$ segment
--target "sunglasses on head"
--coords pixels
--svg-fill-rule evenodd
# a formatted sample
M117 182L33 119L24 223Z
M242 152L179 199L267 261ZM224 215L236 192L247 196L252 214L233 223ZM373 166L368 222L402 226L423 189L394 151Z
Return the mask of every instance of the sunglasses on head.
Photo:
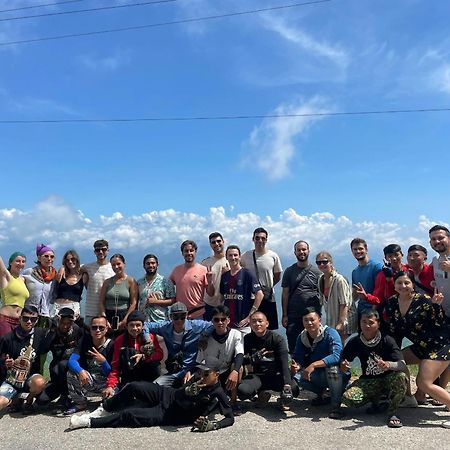
M185 314L172 314L172 319L175 320L185 320L187 315Z
M316 260L316 265L318 266L323 265L327 265L329 262L329 260L318 260L317 262Z
M94 331L103 331L107 328L105 326L95 325L91 325L91 330Z
M33 324L37 322L38 318L39 317L31 316L21 316L21 320L24 322L29 322L33 323Z
M94 248L94 252L97 253L103 252L104 253L108 251L108 248L107 247L103 247L101 248Z
M226 322L227 318L228 317L215 317L212 319L214 323L222 323Z

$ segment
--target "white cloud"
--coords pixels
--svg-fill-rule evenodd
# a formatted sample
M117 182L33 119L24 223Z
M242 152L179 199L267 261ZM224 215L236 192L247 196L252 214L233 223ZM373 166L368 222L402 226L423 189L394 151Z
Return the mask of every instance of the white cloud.
M130 52L122 50L116 50L115 52L109 55L99 56L91 54L82 55L78 59L82 66L90 70L97 71L115 71L122 67L126 65L131 61Z
M194 239L199 245L199 257L203 257L210 253L207 237L212 231L220 231L228 243L238 244L243 251L252 247L251 236L256 227L262 226L268 230L270 247L280 254L284 266L293 263L292 246L299 238L310 242L312 255L323 249L330 251L340 263L340 269L347 273L355 265L349 249L349 242L356 236L365 238L369 245L371 255L376 259L381 259L381 251L384 246L393 242L401 244L405 249L413 243L428 244L428 228L437 223L426 216L420 216L417 223L411 226L395 223L366 220L359 222L345 216L336 216L329 212L321 211L308 215L302 214L292 208L283 211L277 216L261 216L254 212L228 213L224 207L211 207L207 215L171 210L149 211L129 216L119 212L106 216L86 218L83 213L64 202L61 198L52 197L40 202L28 211L16 209L0 209L0 253L5 259L12 250L20 249L32 257L36 243L43 242L54 247L58 258L67 248L74 247L87 257L92 258L92 243L97 239L104 238L108 240L113 251L122 251L126 257L139 261L146 252L154 252L159 255L168 267L180 262L179 245L184 239Z
M303 134L315 123L324 117L319 116L307 117L277 118L269 118L263 119L262 123L253 129L248 140L244 144L244 148L247 153L244 157L244 164L250 165L263 172L270 180L277 180L289 174L290 163L295 155L297 148L296 138ZM271 114L276 115L297 115L330 112L330 107L326 106L324 99L316 97L306 101L296 100L279 105Z

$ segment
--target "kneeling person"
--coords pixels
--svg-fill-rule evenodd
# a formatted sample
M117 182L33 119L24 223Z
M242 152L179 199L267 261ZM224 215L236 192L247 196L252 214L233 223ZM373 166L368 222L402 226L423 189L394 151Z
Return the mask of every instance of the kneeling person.
M103 401L103 406L95 412L97 417L87 414L72 417L70 423L72 429L84 427L100 428L115 427L146 427L164 425L170 425L174 426L191 424L200 431L206 432L230 426L234 424L234 416L227 397L219 382L219 373L218 366L201 366L200 381L190 380L188 384L178 389L147 382L135 382L129 383L122 388L117 395ZM217 422L209 419L210 415L218 405L224 418ZM135 408L131 405L137 400L144 403L144 407Z
M367 413L376 413L382 411L379 402L382 395L388 395L388 426L395 428L401 427L402 423L396 414L398 408L406 393L406 377L405 373L406 365L401 352L394 339L390 336L381 334L379 312L370 309L362 312L360 322L361 334L350 339L344 348L342 357L343 361L341 365L344 370L348 370L349 364L356 357L361 361L362 375L343 393L342 402L348 407L358 407L372 401L372 406L368 408Z

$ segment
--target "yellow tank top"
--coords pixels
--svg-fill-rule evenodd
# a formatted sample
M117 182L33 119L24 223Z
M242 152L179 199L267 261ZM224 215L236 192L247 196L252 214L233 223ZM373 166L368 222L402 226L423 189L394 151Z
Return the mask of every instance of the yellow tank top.
M1 290L1 294L3 301L3 305L18 306L23 308L26 300L29 296L29 292L22 278L11 277L11 279L8 284L5 288Z

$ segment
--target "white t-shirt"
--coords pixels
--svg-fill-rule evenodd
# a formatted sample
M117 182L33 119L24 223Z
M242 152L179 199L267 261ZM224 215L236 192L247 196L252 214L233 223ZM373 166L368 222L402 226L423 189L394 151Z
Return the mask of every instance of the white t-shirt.
M100 299L99 299L101 288L105 280L115 275L110 263L103 265L99 265L96 261L82 266L81 270L89 275L88 287L87 285L86 295L85 316L95 316L99 314L99 305Z
M273 274L282 272L281 262L279 257L273 250L268 250L262 255L255 254L258 267L259 280L260 284L270 288L273 288ZM256 271L253 256L253 251L251 250L244 253L241 257L241 265L251 271L256 277Z
M213 297L209 296L205 290L204 296L204 302L209 305L213 307L219 306L222 302L221 303L220 285L222 270L227 265L227 261L225 257L217 258L213 256L204 259L201 263L203 266L211 268L211 271L213 275L213 284L215 289L215 293Z
M439 266L441 262L445 261L445 256L440 256L438 257L434 256L432 262L433 267L436 286L438 291L444 295L444 299L442 305L443 308L447 317L450 317L450 273L442 271Z

